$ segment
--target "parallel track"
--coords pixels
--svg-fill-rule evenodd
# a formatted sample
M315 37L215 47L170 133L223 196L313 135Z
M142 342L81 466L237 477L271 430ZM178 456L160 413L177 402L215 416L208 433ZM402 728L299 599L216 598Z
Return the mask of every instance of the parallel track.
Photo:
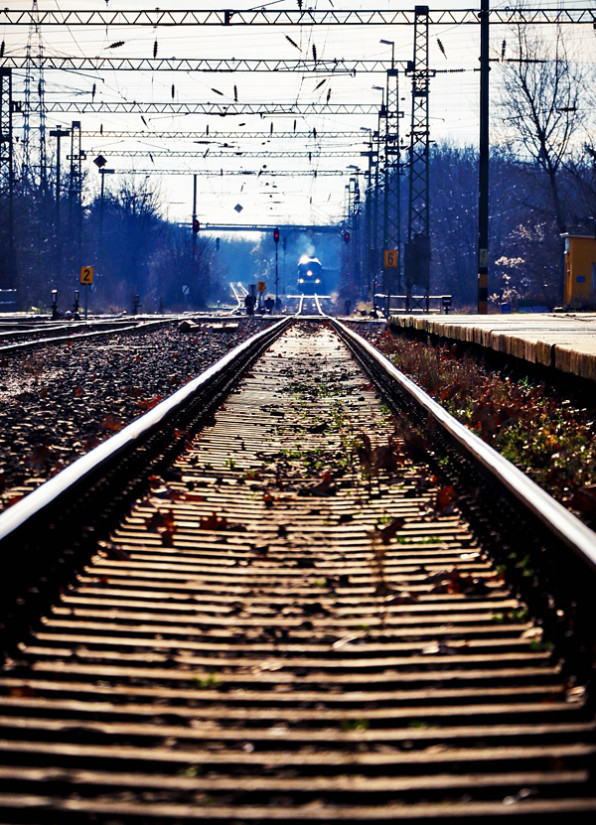
M13 329L0 331L0 356L44 346L116 335L122 333L148 332L172 324L178 323L189 316L170 316L156 319L151 317L122 320L104 320L85 322L61 323L47 322L24 329ZM224 316L204 317L199 318L202 323L224 321Z
M553 641L495 562L483 528L466 522L451 488L429 466L441 456L422 456L422 439L406 428L393 442L394 421L330 323L282 322L278 329L262 332L253 350L243 344L246 362L268 345L214 415L187 422L166 409L130 440L144 443L146 465L158 418L167 421L179 444L177 459L150 458L152 479L131 483L121 505L84 532L67 522L79 510L95 515L85 494L71 500L55 486L53 497L72 512L62 524L48 496L41 518L56 527L35 549L34 512L0 517L3 550L26 557L12 585L45 616L40 620L17 599L5 615L5 642L9 651L0 683L0 822L13 823L259 822L461 821L497 817L551 822L568 812L574 822L594 821L594 717L587 680L585 610L575 617L579 639L569 657L554 629ZM217 385L198 383L204 409L227 391L226 378ZM49 551L59 560L44 568L44 582L30 577L34 560ZM586 587L594 581L589 558L570 555L569 566L580 566ZM115 460L135 468L123 430ZM97 503L106 497L96 471L82 465L81 475L95 478ZM460 504L473 515L478 506L462 488ZM359 342L344 329L344 338L355 351ZM394 391L376 376L386 399Z

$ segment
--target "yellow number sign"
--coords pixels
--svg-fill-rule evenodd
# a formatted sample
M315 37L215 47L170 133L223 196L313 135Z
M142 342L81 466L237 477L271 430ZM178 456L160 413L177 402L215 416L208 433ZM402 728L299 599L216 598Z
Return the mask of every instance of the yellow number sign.
M80 283L87 285L92 285L94 277L94 267L81 267L80 274Z
M266 282L264 281L258 281L257 286L258 291L262 293L266 292Z
M384 251L384 268L397 268L398 264L398 251L390 249Z

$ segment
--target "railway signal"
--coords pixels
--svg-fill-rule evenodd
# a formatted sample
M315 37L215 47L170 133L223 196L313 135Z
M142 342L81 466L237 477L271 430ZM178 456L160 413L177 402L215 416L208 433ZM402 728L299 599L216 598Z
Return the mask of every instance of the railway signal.
M275 309L277 310L279 307L279 251L278 244L279 246L280 235L279 228L276 227L273 232L273 237L275 245Z
M198 220L199 219L194 218L192 222L192 231L194 235L198 234L200 228L200 224Z
M349 231L345 230L343 234L343 239L346 244L350 241L350 235Z

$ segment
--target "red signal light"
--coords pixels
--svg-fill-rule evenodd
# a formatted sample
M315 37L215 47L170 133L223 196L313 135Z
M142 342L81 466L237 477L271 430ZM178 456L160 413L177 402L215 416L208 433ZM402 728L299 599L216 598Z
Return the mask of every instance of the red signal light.
M195 235L199 232L200 226L199 220L195 218L192 222L192 231Z
M344 231L343 238L345 243L348 243L350 239L350 234L348 231Z

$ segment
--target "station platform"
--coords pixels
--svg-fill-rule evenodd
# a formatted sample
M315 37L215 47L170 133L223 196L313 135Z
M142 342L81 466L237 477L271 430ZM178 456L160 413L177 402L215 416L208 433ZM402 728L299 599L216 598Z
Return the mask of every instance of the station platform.
M428 316L397 314L391 316L390 323L395 327L420 330L456 341L465 341L536 364L557 369L596 382L596 313L521 313L509 315L468 315Z

